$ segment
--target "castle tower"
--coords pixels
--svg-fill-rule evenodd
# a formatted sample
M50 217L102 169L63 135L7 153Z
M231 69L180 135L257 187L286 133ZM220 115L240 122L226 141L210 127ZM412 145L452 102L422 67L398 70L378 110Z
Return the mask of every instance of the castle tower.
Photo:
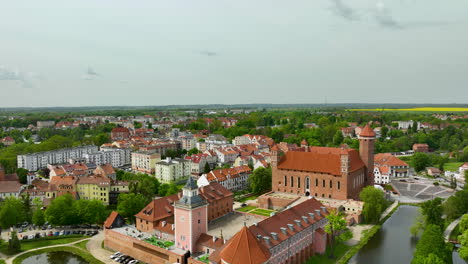
M373 173L374 165L374 150L375 134L371 127L367 124L361 132L358 137L360 144L359 150L360 156L362 160L366 166L366 174L365 181L366 185L374 186L374 177Z
M276 168L279 162L280 156L280 150L278 146L276 145L274 145L271 149L271 164L272 168Z
M182 198L175 202L174 209L175 235L175 246L181 249L189 251L192 253L196 251L196 242L201 234L208 232L208 219L207 212L208 204L200 195L199 197L197 182L190 176L186 184L183 188L183 194Z

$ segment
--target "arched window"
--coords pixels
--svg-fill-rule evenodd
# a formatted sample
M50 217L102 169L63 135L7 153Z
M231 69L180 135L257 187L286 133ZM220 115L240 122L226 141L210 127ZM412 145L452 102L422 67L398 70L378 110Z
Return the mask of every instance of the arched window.
M297 180L297 184L299 189L301 186L300 187L301 180L300 182L300 178L298 175Z
M291 178L291 187L294 187L294 179L292 175Z
M318 179L316 179L315 182L315 186L318 187Z
M337 184L337 189L340 190L340 181L338 181Z
M287 176L284 176L284 186L287 186Z
M323 180L322 185L322 187L325 187L326 183L325 185L325 180Z
M306 185L306 189L310 189L310 181L309 177L305 177L307 178L304 180L306 180L305 185Z
M330 188L332 188L332 180L330 180L329 185Z

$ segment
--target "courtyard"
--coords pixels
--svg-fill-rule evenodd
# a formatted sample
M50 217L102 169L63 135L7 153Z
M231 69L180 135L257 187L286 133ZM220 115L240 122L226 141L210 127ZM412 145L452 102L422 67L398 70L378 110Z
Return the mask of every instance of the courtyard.
M400 194L400 196L395 196L393 197L401 202L407 202L411 203L416 202L420 202L432 199L436 197L447 198L451 196L454 192L454 190L440 185L434 185L432 180L407 180L406 182L400 181L392 181L391 183L394 187Z
M228 240L236 234L244 225L249 226L253 225L255 223L259 222L264 219L260 217L256 217L253 215L245 215L238 213L232 213L234 214L229 214L215 220L209 223L208 229L209 231L207 233L212 236L220 237L222 233L224 239Z

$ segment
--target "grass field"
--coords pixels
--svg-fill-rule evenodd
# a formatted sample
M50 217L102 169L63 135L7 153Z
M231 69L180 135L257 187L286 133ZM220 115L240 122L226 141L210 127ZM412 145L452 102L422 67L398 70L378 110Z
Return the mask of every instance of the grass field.
M25 241L21 239L21 252L36 248L37 248L54 245L65 244L71 243L80 240L87 238L86 236L80 236L72 235L74 236L66 237L54 238L50 239ZM8 255L7 244L6 242L1 248L0 246L0 251L5 254Z
M444 171L458 171L460 166L464 163L462 162L449 162L444 164Z
M252 206L247 206L245 207L244 207L237 209L237 211L246 212L250 211L257 208L258 207Z
M350 109L347 111L386 111L393 112L397 111L408 112L468 112L468 108L458 107L421 107L417 108L413 108L395 109L384 108L364 109Z
M78 243L74 244L74 246L77 246L85 250L87 250L87 247L86 246L89 241L90 240L86 240L82 241Z
M271 213L276 212L272 210L262 209L256 209L254 210L249 212L249 213L265 216L270 216Z

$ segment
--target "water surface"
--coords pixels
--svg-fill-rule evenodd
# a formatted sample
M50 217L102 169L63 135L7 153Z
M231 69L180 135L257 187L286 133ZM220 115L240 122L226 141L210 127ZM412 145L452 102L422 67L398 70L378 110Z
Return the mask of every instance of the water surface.
M58 252L50 252L32 256L22 261L22 264L87 264L89 263L79 256L76 255L69 252L60 251Z

